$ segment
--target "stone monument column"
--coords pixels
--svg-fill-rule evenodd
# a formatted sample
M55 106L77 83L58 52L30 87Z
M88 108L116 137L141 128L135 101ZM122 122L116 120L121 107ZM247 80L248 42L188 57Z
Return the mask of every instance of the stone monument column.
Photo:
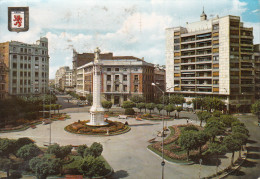
M99 57L101 50L97 47L95 50L95 58L93 64L93 104L90 110L91 118L90 122L86 124L89 125L96 126L100 126L107 125L107 124L104 120L104 113L105 111L101 103L101 74L102 62L101 64Z

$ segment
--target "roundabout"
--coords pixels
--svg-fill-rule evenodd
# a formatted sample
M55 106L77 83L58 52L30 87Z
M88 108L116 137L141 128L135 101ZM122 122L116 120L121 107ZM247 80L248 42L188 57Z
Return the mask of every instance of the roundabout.
M121 122L115 121L111 121L106 119L105 122L108 124L100 126L96 126L88 125L89 121L83 121L77 120L79 121L66 126L64 129L65 129L65 131L72 133L85 135L102 136L107 136L123 134L130 131L132 129L127 125L126 125Z

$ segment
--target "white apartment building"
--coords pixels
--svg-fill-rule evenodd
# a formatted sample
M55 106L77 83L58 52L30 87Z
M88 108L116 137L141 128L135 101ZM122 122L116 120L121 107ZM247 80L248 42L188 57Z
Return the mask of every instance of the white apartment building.
M1 52L1 56L3 56L4 62L8 68L9 72L8 73L8 93L11 95L22 95L33 94L44 93L48 91L49 76L49 66L48 43L48 38L43 37L36 41L36 44L28 44L21 42L15 41L0 43Z
M227 110L234 110L236 104L241 104L243 108L249 109L250 104L254 101L254 93L253 54L253 28L244 27L243 23L240 21L240 17L230 15L222 17L216 17L211 19L207 19L207 15L203 11L198 22L186 23L185 27L166 28L166 89L170 89L166 92L182 94L189 100L194 97L199 96L218 96L224 98L227 105Z

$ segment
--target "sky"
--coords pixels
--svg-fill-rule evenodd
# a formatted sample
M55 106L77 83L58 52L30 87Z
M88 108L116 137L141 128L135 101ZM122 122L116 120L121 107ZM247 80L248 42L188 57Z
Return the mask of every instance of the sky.
M14 40L29 43L34 43L41 37L47 37L49 41L50 71L50 78L53 79L58 68L62 66L68 66L72 67L72 50L74 49L80 53L92 53L97 46L101 49L101 53L112 52L116 55L121 56L135 56L140 58L144 57L145 61L156 64L165 65L165 28L177 26L185 26L186 22L192 22L199 21L203 6L209 19L216 16L235 15L240 16L245 26L254 28L254 43L260 43L260 0L158 0L58 0L0 0L0 42L4 42ZM29 31L17 33L8 31L8 20L7 11L8 7L24 7L29 6Z

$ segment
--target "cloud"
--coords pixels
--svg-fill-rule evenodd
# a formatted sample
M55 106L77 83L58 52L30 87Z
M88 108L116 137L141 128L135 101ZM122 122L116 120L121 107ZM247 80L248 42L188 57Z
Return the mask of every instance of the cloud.
M252 11L252 13L256 13L260 12L260 9L256 9Z
M57 0L48 1L30 0L17 2L12 0L0 0L0 30L1 41L17 40L27 43L34 43L42 36L46 36L49 40L50 70L50 77L54 79L55 71L61 66L67 65L71 67L72 57L72 48L76 49L79 53L92 52L98 45L102 52L112 52L116 55L129 55L143 58L148 62L165 64L165 28L177 26L185 26L186 22L194 22L199 20L203 5L205 8L205 12L209 17L219 15L219 16L232 15L243 16L247 10L248 4L239 0L217 0L213 1L189 0L164 0L128 1L81 0L77 0L77 2L66 0L62 2ZM12 6L30 6L30 28L29 32L23 33L15 33L7 31L7 7ZM255 42L259 43L260 23L249 23L245 22L245 26L254 27ZM256 8L255 13L260 11Z

